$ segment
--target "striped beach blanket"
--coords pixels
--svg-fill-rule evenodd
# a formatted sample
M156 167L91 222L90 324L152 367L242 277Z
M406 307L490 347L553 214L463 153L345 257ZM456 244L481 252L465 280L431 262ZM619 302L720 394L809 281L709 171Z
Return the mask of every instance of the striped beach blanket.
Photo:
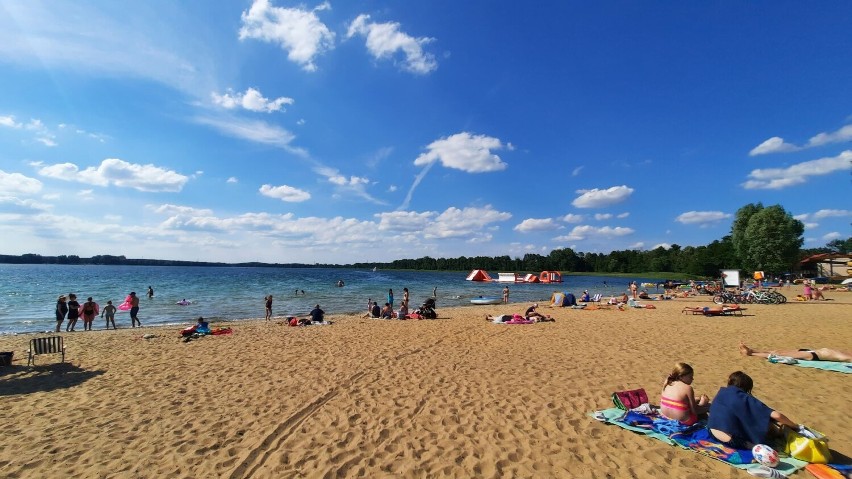
M761 466L753 461L753 456L751 450L743 449L734 449L720 443L711 435L701 421L694 427L678 430L669 430L665 426L670 425L670 421L660 420L659 416L644 414L632 411L626 411L616 408L612 408L593 412L591 416L602 422L613 425L654 438L667 444L680 447L715 459L737 468L745 470L760 468ZM780 464L775 468L783 474L788 476L798 470L804 468L807 463L788 456L780 458Z

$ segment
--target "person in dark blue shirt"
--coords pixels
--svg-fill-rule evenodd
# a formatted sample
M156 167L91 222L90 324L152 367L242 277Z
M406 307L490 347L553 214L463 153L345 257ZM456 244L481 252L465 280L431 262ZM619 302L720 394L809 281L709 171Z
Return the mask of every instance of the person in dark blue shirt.
M770 408L752 395L753 381L751 377L740 371L736 371L729 376L728 385L720 389L710 405L707 427L712 436L727 446L738 449L750 449L756 444L765 444L772 428L780 432L786 426L798 431L799 425L793 422L783 414Z

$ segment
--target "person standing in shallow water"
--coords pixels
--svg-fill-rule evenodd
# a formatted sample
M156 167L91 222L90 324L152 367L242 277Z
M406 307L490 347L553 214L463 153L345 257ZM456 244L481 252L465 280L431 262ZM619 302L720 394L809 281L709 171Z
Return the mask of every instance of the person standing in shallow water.
M393 291L390 288L387 297L387 302L390 306L392 310L393 307L394 299Z
M61 294L58 298L56 306L56 319L57 323L55 332L60 332L62 324L69 310L66 301L66 296Z
M147 293L147 297L150 299L154 297L154 292L153 288L149 285Z
M510 291L508 286L504 286L502 294L502 297L503 303L509 303L509 295Z

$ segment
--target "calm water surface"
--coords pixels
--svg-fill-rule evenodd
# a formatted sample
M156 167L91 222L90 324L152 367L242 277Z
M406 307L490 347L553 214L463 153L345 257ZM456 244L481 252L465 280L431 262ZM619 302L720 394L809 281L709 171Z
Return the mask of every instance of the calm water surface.
M304 315L317 303L329 314L366 311L368 297L385 303L389 287L393 289L397 308L405 286L410 290L411 306L417 307L437 288L437 303L439 314L442 306L470 305L470 298L481 296L500 296L504 284L468 282L464 272L378 271L347 269L308 269L233 267L92 266L88 265L0 265L0 334L53 330L55 326L55 303L60 294L75 293L81 305L90 296L103 307L109 299L118 307L131 290L140 296L140 319L143 325L182 324L201 316L211 319L239 320L264 316L264 295L273 294L273 312L275 316ZM548 301L553 291L568 291L578 296L585 289L607 295L624 291L629 281L654 282L643 278L623 278L592 276L565 276L562 284L510 284L511 302L532 301ZM120 311L115 315L118 328L130 326L129 313ZM149 284L156 294L150 299L145 296ZM95 329L103 328L103 320L95 318ZM192 302L186 306L175 304L185 299ZM337 280L344 280L344 287L336 287ZM295 294L296 290L304 290L306 294Z

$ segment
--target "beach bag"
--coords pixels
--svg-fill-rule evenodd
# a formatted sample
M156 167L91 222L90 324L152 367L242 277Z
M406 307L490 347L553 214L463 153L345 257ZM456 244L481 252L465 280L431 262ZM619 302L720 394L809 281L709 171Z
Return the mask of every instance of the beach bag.
M649 402L647 394L643 388L638 389L614 392L612 395L612 401L617 408L624 410L634 409L645 403Z
M793 430L787 429L785 439L785 452L794 458L811 463L822 464L826 464L832 460L827 438L822 434L811 429L807 429L817 438L809 438Z

